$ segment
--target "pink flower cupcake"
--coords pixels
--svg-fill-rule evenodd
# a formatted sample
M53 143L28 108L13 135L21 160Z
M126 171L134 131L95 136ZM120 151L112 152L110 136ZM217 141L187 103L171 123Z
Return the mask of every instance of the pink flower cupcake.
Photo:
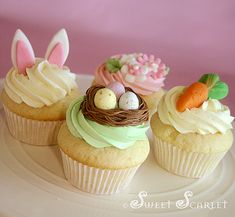
M169 69L159 58L155 58L154 55L148 55L141 53L135 53L131 54L116 55L111 57L104 63L100 65L97 69L95 73L95 79L93 83L97 85L107 86L110 82L117 81L123 84L124 86L132 88L136 93L142 96L147 103L149 110L150 114L152 114L156 111L157 105L161 97L164 93L163 89L165 77L168 73Z

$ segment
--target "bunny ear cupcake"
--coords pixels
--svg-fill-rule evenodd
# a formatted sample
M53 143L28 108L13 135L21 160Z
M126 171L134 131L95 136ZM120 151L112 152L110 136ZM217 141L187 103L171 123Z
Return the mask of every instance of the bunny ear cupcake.
M201 77L199 81L192 84L187 87L181 86L174 87L165 94L160 101L158 108L158 112L153 115L151 119L151 127L154 135L155 141L153 146L156 160L158 164L170 172L179 175L194 178L198 178L208 176L213 171L230 148L233 142L232 125L234 118L230 114L229 108L221 103L220 100L227 96L228 92L228 87L226 83L222 82L217 74L206 74Z
M93 84L102 85L108 85L109 82L117 81L123 84L124 86L132 88L135 92L142 96L147 103L149 109L150 115L156 111L157 105L161 97L165 92L161 89L164 85L165 76L169 73L169 68L158 58L156 58L152 55L148 55L140 53L134 53L131 54L116 55L110 58L104 63L100 65L97 69L95 73L95 78Z
M88 89L85 96L79 98L72 103L67 111L66 122L62 126L58 135L58 144L60 148L62 157L65 176L71 184L83 191L96 194L111 194L120 192L127 187L138 168L144 162L148 155L149 151L149 144L148 139L145 133L148 128L148 109L144 100L130 88L125 88L119 83L116 82L107 86L93 86Z
M39 145L44 145L57 144L56 140L59 128L65 119L66 114L66 110L72 100L79 96L75 79L76 79L75 74L71 73L69 69L64 64L67 58L69 51L69 43L66 31L62 29L55 35L49 44L46 53L45 58L35 58L33 49L28 39L21 30L17 30L12 42L11 57L13 66L7 74L4 83L4 88L1 96L6 116L7 124L12 135L19 140L30 144Z

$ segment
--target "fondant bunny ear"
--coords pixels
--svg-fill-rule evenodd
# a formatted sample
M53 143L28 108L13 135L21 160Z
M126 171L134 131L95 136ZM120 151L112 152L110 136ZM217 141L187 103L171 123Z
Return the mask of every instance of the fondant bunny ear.
M55 34L48 46L45 57L48 61L49 63L58 65L60 68L64 64L68 56L69 50L69 42L67 34L65 29L61 29L60 31Z
M31 67L35 62L35 57L33 49L28 39L23 32L19 29L15 32L15 34L12 42L11 51L11 57L13 65L18 71L20 73L26 75L26 68Z

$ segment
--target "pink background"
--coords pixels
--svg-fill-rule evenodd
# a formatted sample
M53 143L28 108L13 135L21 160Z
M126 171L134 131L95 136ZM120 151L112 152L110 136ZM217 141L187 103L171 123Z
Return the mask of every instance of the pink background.
M20 0L0 1L0 76L4 77L11 65L10 56L11 41L16 29L21 28L29 38L38 57L42 57L53 34L63 26L67 29L70 41L70 53L66 64L75 72L80 73L93 74L95 67L109 56L118 53L140 52L152 53L160 57L171 68L171 72L166 81L167 88L177 85L191 83L199 78L202 72L215 72L221 74L222 79L230 84L230 92L225 101L235 113L233 106L235 90L234 86L235 76L234 72L235 66L235 1L231 0L149 0L142 1L132 0L72 0L68 1L42 0L38 1Z

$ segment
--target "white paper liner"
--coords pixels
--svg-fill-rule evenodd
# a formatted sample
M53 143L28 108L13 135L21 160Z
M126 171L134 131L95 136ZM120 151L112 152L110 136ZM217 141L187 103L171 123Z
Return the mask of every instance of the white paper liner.
M159 165L165 169L177 175L193 178L198 178L205 177L212 173L226 153L228 151L217 153L208 153L188 152L183 150L173 145L169 144L154 136L154 143L153 145L155 158Z
M63 163L64 172L67 179L72 185L83 191L94 194L99 194L103 195L106 194L113 194L118 193L127 187L131 181L137 170L140 165L131 168L114 170L108 169L101 169L85 165L76 161L71 158L60 149L61 154Z
M36 145L50 145L57 144L57 138L58 132L63 121L39 121L25 118L16 114L12 112L5 106L3 106L6 115L6 119L9 130L13 137L17 138L16 139L29 144Z

